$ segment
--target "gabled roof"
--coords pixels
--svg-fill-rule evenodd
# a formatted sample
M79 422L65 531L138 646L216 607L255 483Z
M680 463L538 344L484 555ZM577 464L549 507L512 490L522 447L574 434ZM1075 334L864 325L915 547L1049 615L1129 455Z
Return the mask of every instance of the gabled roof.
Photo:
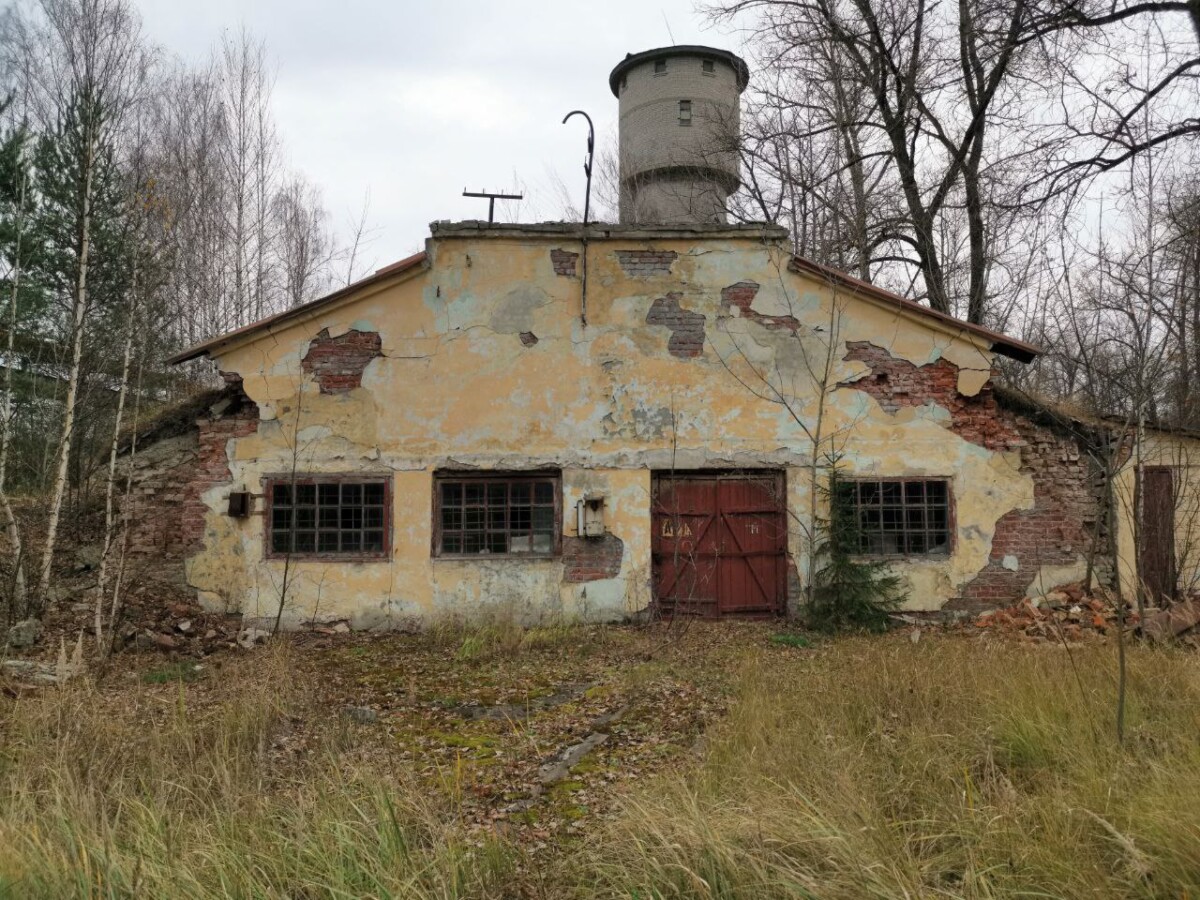
M324 296L195 345L167 359L168 364L174 365L204 356L217 347L232 340L244 337L305 316L316 310L353 294L366 287L426 264L428 255L424 252L420 252L382 268L362 279Z
M957 319L828 266L794 255L788 267L792 270L844 288L863 297L890 305L915 316L932 320L944 329L976 336L985 340L992 351L1024 363L1031 361L1042 352L1035 346L993 330ZM348 297L369 286L427 265L428 253L420 252L376 271L371 275L330 294L193 346L169 358L168 364L177 364L204 356L224 344L305 317L326 306ZM517 235L544 239L555 236L580 238L582 230L576 223L542 223L538 225L509 225L474 223L434 223L433 237L468 236L472 238L501 237ZM590 240L613 240L697 237L755 231L744 226L690 226L682 230L676 226L637 226L592 224L586 229ZM764 231L764 226L758 224L757 231Z
M1030 362L1043 352L1038 347L979 325L966 322L928 307L828 266L794 255L789 267L794 271L808 274L846 288L856 293L897 306L901 309L938 322L955 330L979 336L987 340L992 351L1024 363Z

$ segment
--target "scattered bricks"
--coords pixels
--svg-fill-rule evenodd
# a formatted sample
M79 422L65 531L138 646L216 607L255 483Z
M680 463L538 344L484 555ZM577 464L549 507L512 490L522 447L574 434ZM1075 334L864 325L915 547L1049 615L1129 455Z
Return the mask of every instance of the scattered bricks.
M677 292L671 292L653 302L646 316L646 323L650 325L660 325L669 328L672 334L668 341L668 353L679 358L694 358L702 355L705 338L705 315L680 308L679 299L681 295Z
M579 583L616 577L620 572L623 556L623 542L614 535L607 534L600 538L583 538L568 536L562 538L563 545L564 581L568 583Z
M556 275L567 277L572 277L576 275L576 266L579 255L578 253L555 248L550 251L550 255L553 268Z
M678 257L677 253L673 251L639 250L617 250L616 254L619 264L627 276L640 277L670 274L672 265Z
M1103 614L1098 613L1088 616L1085 622L1078 617L1079 607L1068 609L1041 609L1034 607L1029 599L1024 599L1015 605L979 616L972 622L975 629L1014 636L1025 640L1048 641L1077 641L1090 636L1105 636L1115 628L1116 608L1106 608Z
M381 340L378 333L351 330L335 338L330 337L327 329L323 329L312 341L302 363L304 372L314 375L323 394L334 394L345 393L360 386L363 372L370 361L381 356Z
M720 314L723 318L730 316L732 308L736 307L740 312L740 316L770 329L785 329L795 333L800 327L799 321L793 316L766 316L752 309L752 303L760 288L759 284L749 281L737 283L724 288L721 293Z

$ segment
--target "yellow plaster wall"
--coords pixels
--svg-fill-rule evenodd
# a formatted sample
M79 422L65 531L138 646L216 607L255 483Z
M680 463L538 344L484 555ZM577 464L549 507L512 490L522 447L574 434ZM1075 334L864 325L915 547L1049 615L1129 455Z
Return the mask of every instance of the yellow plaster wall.
M960 390L976 394L991 372L991 352L977 340L788 270L786 248L749 238L590 242L588 324L580 322L581 279L554 274L550 249L582 251L578 240L522 237L431 240L429 268L386 280L311 317L216 352L219 369L239 374L263 417L256 434L230 442L231 486L210 491L209 531L204 550L188 563L189 580L209 602L242 609L249 617L274 616L285 577L283 562L262 560L262 517L232 521L221 514L224 495L236 487L260 493L263 477L280 473L383 473L394 478L394 523L391 561L365 563L289 562L285 620L349 618L357 626L400 625L504 604L530 620L553 612L607 619L637 611L650 600L650 471L765 466L787 470L793 526L789 548L804 573L813 433L841 452L848 474L951 477L958 523L952 556L896 563L910 585L910 608L936 610L986 564L995 523L1005 512L1033 505L1033 483L1014 457L966 442L948 429L947 411L932 405L887 413L866 393L844 386L867 372L863 363L843 361L846 341L870 341L919 366L945 358L959 367ZM625 544L619 577L583 584L566 584L561 560L431 560L432 477L436 469L562 469L564 534L574 534L574 502L589 490L605 494L609 530ZM351 329L380 332L383 356L367 365L360 388L341 395L323 395L300 365L311 341L324 328L334 337ZM668 352L670 328L645 323L652 302L674 291L682 308L703 315L706 341L701 357L683 360ZM801 331L769 327L721 304L722 288L749 280L761 285L751 308L762 316L795 317ZM678 253L668 275L626 273L614 251L647 248ZM536 334L536 345L523 346L521 332Z
M1138 465L1169 467L1173 471L1174 488L1175 547L1179 589L1186 594L1200 591L1200 440L1187 436L1147 430L1140 441L1133 440L1130 458L1117 474L1114 490L1117 531L1116 542L1119 578L1124 597L1135 597L1139 582L1138 572L1135 487Z

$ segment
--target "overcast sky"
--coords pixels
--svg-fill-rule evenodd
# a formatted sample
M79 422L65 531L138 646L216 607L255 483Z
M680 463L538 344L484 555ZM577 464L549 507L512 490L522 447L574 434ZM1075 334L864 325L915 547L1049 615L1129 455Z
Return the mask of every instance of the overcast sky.
M147 37L187 60L203 60L224 29L244 26L265 40L278 71L273 106L289 162L322 188L335 228L346 235L370 191L370 220L376 229L367 256L379 266L421 248L431 220L486 217L486 201L461 198L462 189L506 189L522 182L528 199L519 215L523 221L562 217L562 204L553 185L555 171L582 202L586 125L578 116L562 126L563 115L578 107L590 112L596 124L598 150L615 139L617 101L606 86L609 70L627 54L672 43L687 43L706 43L739 51L740 36L708 28L693 0L513 0L416 2L412 0L203 0L138 0Z

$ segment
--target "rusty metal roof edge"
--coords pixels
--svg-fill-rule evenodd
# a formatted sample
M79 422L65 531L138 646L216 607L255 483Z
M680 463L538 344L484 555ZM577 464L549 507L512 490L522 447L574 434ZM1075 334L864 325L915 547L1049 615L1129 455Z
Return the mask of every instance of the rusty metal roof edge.
M208 355L214 349L229 342L248 337L258 332L301 317L343 299L347 299L359 291L395 276L428 266L428 256L425 250L411 256L379 269L373 273L336 291L313 300L192 346L166 359L167 365L175 365Z
M966 332L987 339L993 351L1023 363L1028 363L1044 352L1039 347L982 326L970 323L931 308L838 270L800 256L792 255L790 267L795 271L806 271L812 275L837 282L857 293L893 304L908 312L931 319L950 329Z

